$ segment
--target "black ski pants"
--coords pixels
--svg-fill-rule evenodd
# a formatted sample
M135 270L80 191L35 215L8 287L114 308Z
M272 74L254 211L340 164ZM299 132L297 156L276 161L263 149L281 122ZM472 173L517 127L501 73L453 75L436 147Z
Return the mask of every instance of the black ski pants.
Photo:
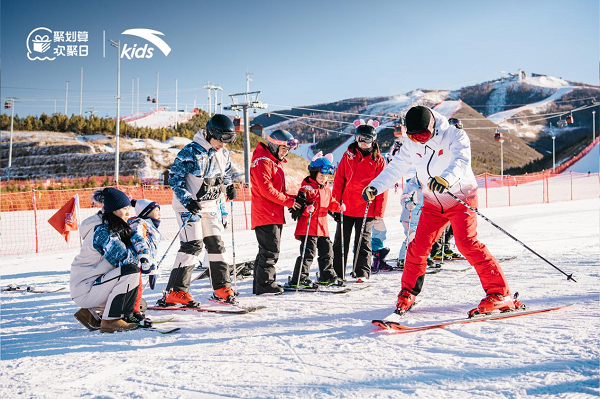
M316 255L318 252L319 280L329 280L337 276L333 268L333 249L331 241L329 237L321 236L307 236L301 236L300 255L297 259L292 277L292 283L297 285L299 272L301 269L301 279L308 277L310 273L310 268ZM304 259L302 259L302 253L304 251ZM304 249L305 243L306 238L306 249Z
M281 239L282 225L273 224L271 225L256 226L255 232L258 243L259 249L254 265L254 284L262 287L274 285L276 280L276 272L275 265L279 258L280 247Z
M339 278L345 278L344 271L344 264L347 264L347 259L350 252L349 244L352 231L354 230L354 242L353 249L356 254L359 239L362 235L361 245L358 251L358 258L354 269L355 277L370 277L370 267L372 260L371 233L374 218L367 217L364 230L361 231L363 221L363 217L355 217L343 215L344 254L342 256L342 234L341 221L338 222L333 245L334 259L334 269ZM354 254L352 259L354 262Z

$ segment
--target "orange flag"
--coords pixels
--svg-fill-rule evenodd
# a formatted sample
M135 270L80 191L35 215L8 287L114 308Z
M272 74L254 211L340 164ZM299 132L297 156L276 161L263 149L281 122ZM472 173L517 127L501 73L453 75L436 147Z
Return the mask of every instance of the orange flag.
M79 204L78 195L76 195L71 199L58 210L48 221L64 238L68 244L70 232L78 229L77 214L77 209Z

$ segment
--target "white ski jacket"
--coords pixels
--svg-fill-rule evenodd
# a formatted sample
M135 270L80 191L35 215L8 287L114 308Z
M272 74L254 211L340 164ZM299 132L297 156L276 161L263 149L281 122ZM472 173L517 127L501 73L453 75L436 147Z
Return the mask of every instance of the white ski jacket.
M370 184L377 189L377 193L382 193L393 186L413 166L416 170L416 175L423 187L422 191L424 204L436 207L442 212L447 209L457 204L457 201L445 193L434 193L426 186L431 178L437 176L444 178L449 184L449 190L459 198L476 206L477 184L471 165L471 151L470 140L465 131L449 125L447 118L437 112L432 110L436 120L434 136L424 144L414 142L410 140L405 140L404 144L389 164Z

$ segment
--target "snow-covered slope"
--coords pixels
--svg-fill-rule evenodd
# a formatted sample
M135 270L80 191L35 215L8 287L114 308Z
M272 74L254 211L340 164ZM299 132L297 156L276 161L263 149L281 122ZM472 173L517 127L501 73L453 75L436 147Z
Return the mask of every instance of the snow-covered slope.
M596 144L589 153L584 156L572 166L568 168L565 172L596 173L600 171L600 145Z
M143 118L139 119L129 122L129 124L139 127L159 128L162 127L171 127L175 125L176 118L178 123L183 123L189 121L193 117L194 113L192 112L159 111L158 111Z
M546 108L550 104L572 91L575 87L570 85L568 82L562 79L549 76L537 76L535 77L526 77L520 84L527 84L548 89L549 96L543 100L505 111L496 112L487 117L494 123L499 124L510 118L516 114L527 110L536 113L542 113ZM508 80L508 81L496 83L496 89L492 94L488 107L495 109L503 109L502 105L505 104L505 96L508 86L516 84L514 81ZM496 93L504 93L502 96Z
M167 397L190 398L256 397L267 398L296 397L464 398L597 397L599 393L600 272L598 268L598 199L485 209L481 212L578 280L569 283L564 276L481 219L479 223L479 237L496 256L517 255L517 260L501 263L511 288L531 308L574 304L570 309L532 316L401 335L379 332L369 321L385 316L394 309L401 273L376 274L369 282L371 288L342 295L294 293L273 297L252 297L252 279L237 281L242 304L268 306L263 310L240 317L186 312L148 312L153 319L176 318L162 327L182 327L179 333L164 336L148 331L108 334L87 331L72 317L77 309L67 291L51 294L2 293L1 339L2 389L3 397L129 397L144 398ZM406 323L440 320L464 316L484 295L475 271L428 274L418 304L406 318ZM1 258L2 284L33 284L40 288L68 287L69 267L75 251ZM290 274L300 246L293 236L293 224L283 228L281 257L277 265L277 281L284 282ZM386 221L388 232L386 244L395 256L404 237L398 218L398 195L391 195ZM236 232L236 261L255 259L257 245L253 231ZM143 292L149 303L155 303L165 286L176 251L172 250L159 271L157 290ZM211 292L208 280L194 282L190 292L204 303ZM232 256L230 234L224 234L227 256ZM169 244L166 240L158 248L161 256Z

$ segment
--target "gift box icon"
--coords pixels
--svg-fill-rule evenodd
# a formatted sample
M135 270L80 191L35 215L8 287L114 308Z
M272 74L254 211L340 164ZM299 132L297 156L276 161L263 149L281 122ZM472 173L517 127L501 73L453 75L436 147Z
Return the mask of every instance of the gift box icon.
M48 35L36 35L32 41L33 45L33 51L43 53L47 51L50 47L51 45L51 41Z

